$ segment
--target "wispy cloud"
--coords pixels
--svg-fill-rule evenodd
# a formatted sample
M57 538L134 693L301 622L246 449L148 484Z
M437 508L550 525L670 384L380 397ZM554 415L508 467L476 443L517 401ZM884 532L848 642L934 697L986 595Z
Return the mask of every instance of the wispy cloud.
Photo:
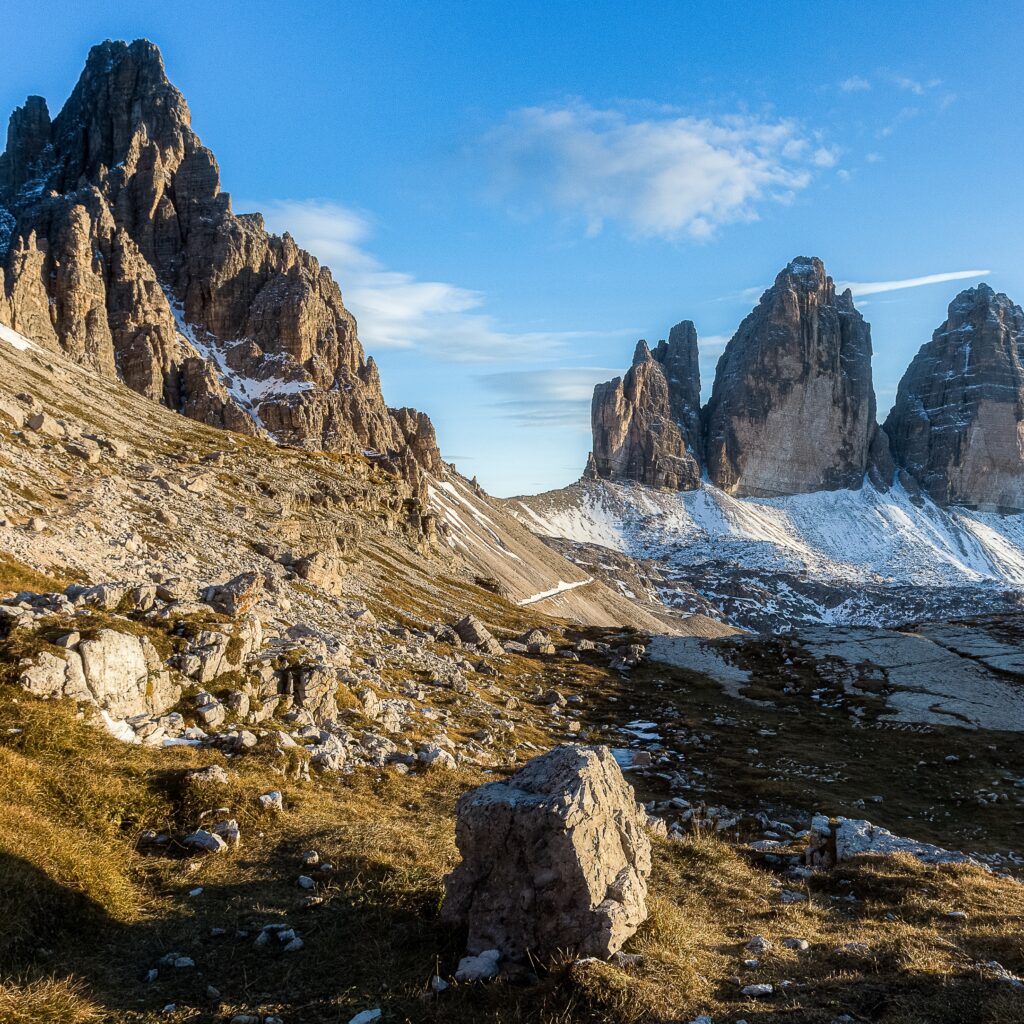
M590 430L590 408L594 385L623 374L623 369L596 367L563 367L537 370L510 371L478 375L477 379L483 388L496 396L492 407L499 416L514 421L516 425L542 427L560 426L573 427L585 432Z
M598 234L607 222L618 222L633 236L708 239L724 224L756 220L760 209L767 204L785 203L811 183L815 168L834 164L837 152L824 146L794 120L738 116L716 119L679 116L663 110L652 116L631 116L621 110L597 109L582 103L515 110L483 140L495 162L497 191L530 213L548 206L583 222L589 235Z
M845 93L850 93L868 91L871 89L871 84L866 78L854 75L846 79L839 84L840 90Z
M371 222L367 216L339 204L315 200L280 200L251 204L263 211L269 230L279 233L287 232L334 271L344 291L345 303L358 319L360 338L368 348L424 348L444 359L461 362L495 362L523 358L556 358L559 351L572 341L589 335L586 331L516 331L500 325L494 316L485 311L485 296L480 292L442 281L421 280L412 274L388 269L365 247L371 235Z
M909 121L920 116L921 110L916 107L903 107L883 126L876 133L878 138L886 138L891 137L900 126Z
M838 161L840 153L840 148L833 146L831 147L823 146L816 149L812 156L812 162L816 167L827 168L833 167Z
M899 74L895 74L891 76L891 81L899 88L918 96L924 96L931 90L943 84L940 78L918 79Z
M983 277L991 273L989 269L947 272L904 279L870 282L836 282L838 292L849 288L856 297L899 290L958 280Z

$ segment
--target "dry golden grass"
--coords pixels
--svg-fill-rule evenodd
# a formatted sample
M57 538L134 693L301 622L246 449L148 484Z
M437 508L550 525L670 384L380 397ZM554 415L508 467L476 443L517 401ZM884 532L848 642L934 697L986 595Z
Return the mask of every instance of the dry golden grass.
M0 981L0 1020L6 1024L92 1024L103 1019L103 1011L87 995L81 983L73 980L56 978L44 978L24 981Z
M896 858L845 867L805 882L784 881L809 896L804 903L782 905L775 873L722 840L698 837L682 842L656 841L648 920L626 947L643 958L639 965L553 963L540 966L535 985L455 986L438 998L428 991L432 974L452 975L464 938L438 921L444 875L456 861L453 809L459 794L489 777L479 769L400 776L388 769L298 782L286 760L258 751L229 761L215 751L126 747L85 724L62 704L32 701L8 689L0 693L0 787L6 802L0 821L0 979L0 1021L221 1022L235 1013L279 1014L290 1024L342 1024L362 1008L382 1006L389 1021L665 1024L709 1014L714 1020L829 1023L841 1014L888 1024L1007 1024L1021 1020L1022 997L976 965L995 959L1017 974L1024 969L1024 889L971 868L935 868ZM242 828L242 847L218 858L142 857L134 846L142 828L180 832L193 828L216 807L228 807ZM502 686L521 694L541 681L596 699L603 669L510 658ZM292 957L253 948L252 937L260 925L285 920L299 931L307 948ZM315 849L334 869L320 877L314 902L295 884L307 849ZM204 790L181 782L185 769L222 763L233 776L230 785ZM140 979L171 950L195 959L193 972L163 968L152 986ZM756 969L743 968L743 944L756 934L772 943ZM284 792L286 811L278 816L260 811L254 798L272 787ZM792 982L764 1001L741 996L741 984ZM552 741L541 722L516 731L541 745ZM789 951L781 943L793 935L811 943L806 952ZM212 1005L205 992L210 983L222 991L222 1003ZM66 981L28 980L49 977L58 963ZM969 913L965 922L946 917L955 908ZM866 943L866 952L842 950L850 942ZM161 1013L171 1001L180 1007L174 1016Z

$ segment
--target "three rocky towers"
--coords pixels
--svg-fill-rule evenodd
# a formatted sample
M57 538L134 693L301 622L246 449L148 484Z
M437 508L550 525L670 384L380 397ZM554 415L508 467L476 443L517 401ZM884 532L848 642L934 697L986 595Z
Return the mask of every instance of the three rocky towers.
M592 406L593 452L588 474L612 480L634 480L659 488L695 490L704 478L731 494L767 497L861 486L866 477L882 491L897 479L912 492L924 493L937 502L1001 511L1024 510L1024 311L985 284L963 291L949 307L948 317L914 359L899 385L896 404L882 426L878 426L872 379L870 326L855 308L850 290L838 295L819 258L798 257L787 266L740 325L718 363L710 401L701 409L696 330L689 320L677 325L653 351L641 340L626 375L596 387Z

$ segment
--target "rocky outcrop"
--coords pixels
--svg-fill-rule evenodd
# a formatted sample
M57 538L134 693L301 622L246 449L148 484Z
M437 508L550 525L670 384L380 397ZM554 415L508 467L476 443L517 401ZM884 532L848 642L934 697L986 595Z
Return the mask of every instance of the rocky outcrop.
M826 815L815 815L812 820L805 857L806 865L818 868L828 868L861 856L882 856L903 855L927 864L972 864L980 866L978 861L964 853L944 849L935 845L896 835L866 820L837 817L834 821Z
M737 495L770 496L860 486L869 464L869 450L876 431L874 394L872 389L870 327L856 310L849 290L839 296L820 259L799 257L790 262L736 332L719 361L712 395L706 411L706 453L708 473L714 485Z
M985 284L961 292L949 306L947 318L917 354L900 383L895 405L885 423L897 463L917 480L923 490L937 503L969 505L991 510L1024 510L1024 310Z
M122 718L145 713L161 713L178 702L181 692L150 642L146 639L110 629L101 629L92 637L85 639L70 636L67 648L59 654L44 650L24 667L19 679L20 685L33 695L43 698L69 698L94 704L114 718Z
M608 749L569 745L534 758L509 779L486 784L462 796L457 805L456 838L463 860L446 879L442 915L448 922L468 927L467 952L476 955L493 950L510 959L566 953L606 957L616 952L646 918L646 882L651 869L651 847L645 831L646 815Z
M241 432L265 430L286 443L340 450L370 450L427 468L440 461L428 419L407 409L394 417L385 404L376 367L364 355L352 317L331 274L289 237L269 235L259 214L235 215L229 194L221 191L217 161L192 130L185 98L166 78L159 50L146 40L130 43L108 41L92 49L79 82L59 115L51 121L45 100L33 96L11 116L6 150L0 161L0 319L42 347L63 353L102 374L119 377L132 389L203 422Z
M667 342L661 341L652 352L645 341L638 342L630 370L622 377L595 387L592 406L593 472L599 477L614 480L635 480L652 486L687 491L699 487L701 476L700 386L696 330L691 321L685 321L673 327Z

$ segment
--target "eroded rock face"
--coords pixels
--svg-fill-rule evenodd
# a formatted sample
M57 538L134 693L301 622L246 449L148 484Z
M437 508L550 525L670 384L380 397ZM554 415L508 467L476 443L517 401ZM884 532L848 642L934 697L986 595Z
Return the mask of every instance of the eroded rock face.
M457 808L456 838L463 860L447 878L442 915L448 922L468 926L468 953L475 954L494 949L515 960L529 953L541 957L562 951L605 957L615 953L645 919L647 880L651 867L650 842L644 830L647 817L607 747L562 746L533 759L508 780L489 783L461 796Z
M700 386L696 330L691 321L685 321L672 328L668 342L661 341L652 352L645 341L638 342L631 367L624 377L596 386L592 403L593 471L597 476L614 480L634 480L653 486L678 490L697 489L701 478Z
M985 284L961 292L949 306L947 318L917 354L900 383L895 405L885 423L898 465L911 474L931 498L940 504L960 504L999 510L1024 510L1024 310Z
M869 452L876 432L874 395L872 386L870 327L856 310L849 290L839 296L820 259L800 257L790 262L736 332L719 361L712 396L706 410L706 457L711 482L732 494L758 496L772 496L860 486L869 465Z
M430 421L411 411L396 420L384 402L375 365L364 357L354 322L330 273L288 236L269 235L259 214L235 215L229 194L221 191L217 161L191 129L190 114L182 94L167 80L159 50L146 40L130 43L108 41L91 49L83 74L60 114L52 122L44 99L33 96L11 116L6 150L0 161L0 319L41 346L61 352L103 374L119 376L130 388L201 421L248 434L265 428L281 441L308 446L406 456L425 468L438 458Z

